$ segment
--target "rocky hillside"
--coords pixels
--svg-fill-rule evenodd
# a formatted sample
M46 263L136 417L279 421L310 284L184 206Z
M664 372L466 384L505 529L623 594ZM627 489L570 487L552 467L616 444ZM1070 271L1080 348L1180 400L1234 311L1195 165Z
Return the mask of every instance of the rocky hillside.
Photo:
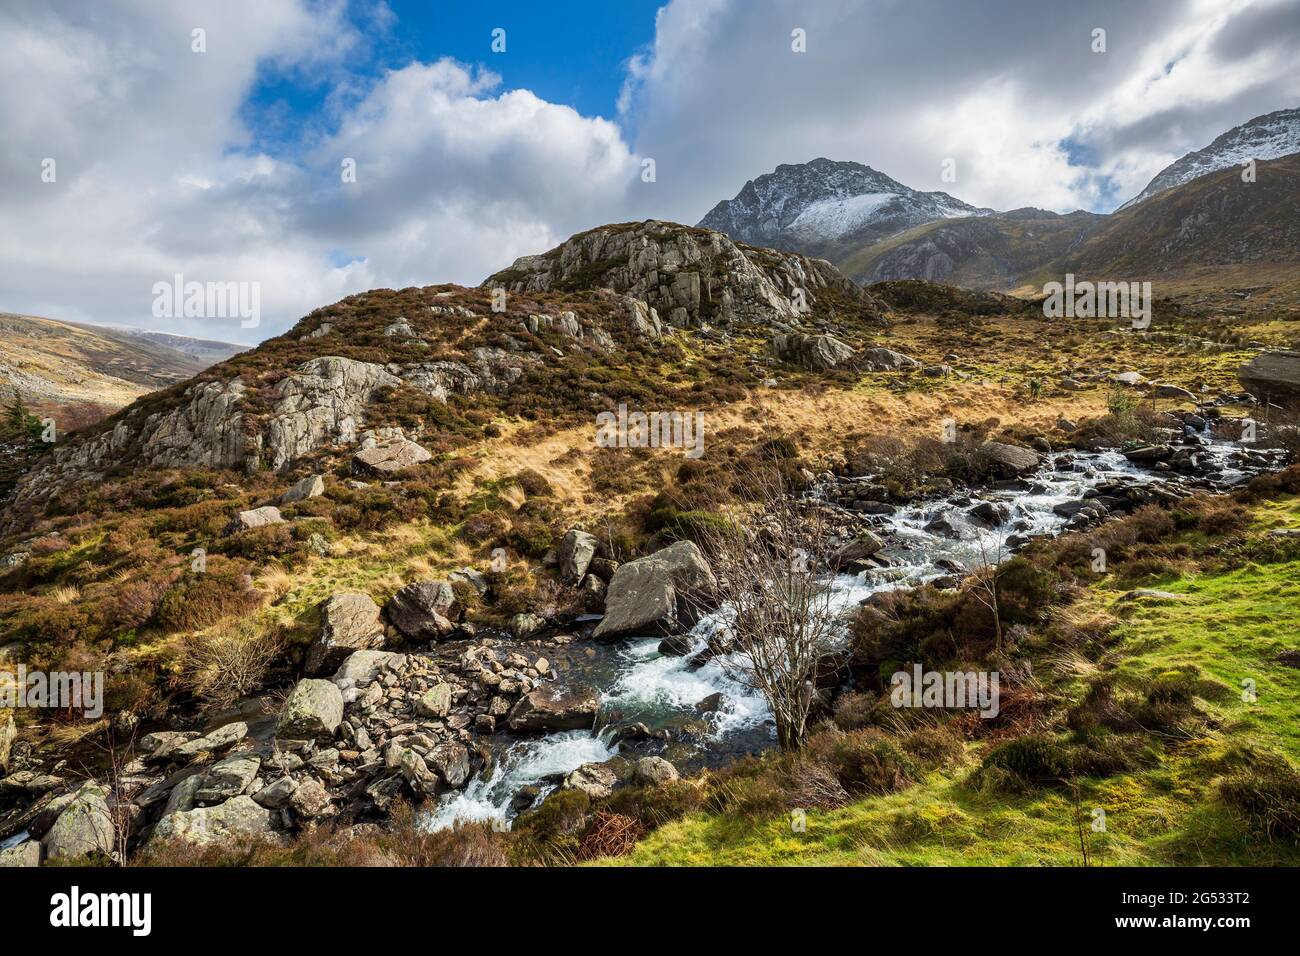
M1257 161L1270 160L1300 152L1300 109L1287 109L1261 115L1220 135L1208 146L1185 155L1158 173L1142 192L1121 206L1121 210L1134 206L1159 193L1221 169L1238 166L1252 159Z
M720 202L700 221L699 226L717 230L745 243L802 252L838 261L845 250L861 247L920 224L940 219L987 215L993 210L976 208L943 192L919 192L865 165L820 158L804 164L780 164L775 171L749 181L733 199Z
M879 328L884 308L826 262L739 245L719 233L654 221L591 230L542 255L525 257L475 290L453 286L371 291L314 311L287 333L141 401L57 447L20 482L7 527L18 527L65 490L131 467L285 471L315 454L360 446L377 460L364 463L370 472L395 472L480 436L483 426L501 414L576 422L623 403L649 407L700 407L764 377L783 362L823 370L843 363ZM696 336L697 359L685 377L669 366L684 355L672 336L686 331ZM494 289L507 289L505 311L493 311ZM733 359L736 350L755 356L742 366Z
M953 219L929 223L856 251L841 264L849 276L862 283L918 278L979 289L1008 289L1019 285L1023 277L1064 256L1095 229L1105 217L1082 211L1061 215L1046 210L1027 208L978 218Z
M1295 262L1300 256L1300 154L1258 163L1256 182L1243 182L1239 168L1223 169L1164 191L1138 205L1108 217L1083 242L1055 263L1055 271L1152 277L1173 275L1207 267Z

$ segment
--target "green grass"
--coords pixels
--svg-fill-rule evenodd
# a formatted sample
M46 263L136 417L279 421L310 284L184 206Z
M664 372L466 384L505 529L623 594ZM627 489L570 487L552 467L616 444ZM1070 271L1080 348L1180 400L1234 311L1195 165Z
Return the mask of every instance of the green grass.
M1072 788L1012 796L978 791L967 782L981 749L972 744L971 760L960 770L936 774L903 793L861 800L835 810L806 812L806 832L796 832L789 817L755 821L701 812L659 828L617 863L628 865L889 865L916 866L1013 865L1082 865L1081 827L1091 865L1300 865L1300 845L1261 838L1238 813L1216 798L1217 780L1252 752L1272 751L1300 764L1300 670L1276 662L1279 651L1300 647L1300 560L1183 577L1154 586L1190 596L1188 601L1151 603L1135 607L1118 627L1111 661L1125 685L1142 688L1171 671L1192 672L1229 689L1212 700L1197 699L1206 724L1197 736L1165 740L1159 764L1145 770L1077 781L1077 796ZM1253 531L1300 526L1300 501L1292 499L1259 506ZM1105 833L1091 831L1092 808L1106 810ZM1088 599L1107 605L1118 592L1098 588ZM1254 681L1254 700L1244 698L1242 680Z

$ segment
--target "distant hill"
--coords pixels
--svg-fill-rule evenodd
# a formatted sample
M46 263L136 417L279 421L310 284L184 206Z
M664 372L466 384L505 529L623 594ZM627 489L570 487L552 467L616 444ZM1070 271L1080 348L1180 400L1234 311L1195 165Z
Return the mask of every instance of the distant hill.
M29 402L51 405L88 402L118 408L147 393L189 378L207 367L244 350L243 346L142 330L94 326L34 316L0 313L0 390L7 394L16 388Z
M1257 164L1256 182L1243 182L1239 167L1223 169L1162 191L1143 202L1108 216L1078 211L1064 216L1041 210L1022 210L985 217L928 223L850 255L840 265L851 278L866 283L919 277L977 289L1011 289L1071 272L1127 279L1169 278L1229 267L1260 268L1300 260L1300 154Z

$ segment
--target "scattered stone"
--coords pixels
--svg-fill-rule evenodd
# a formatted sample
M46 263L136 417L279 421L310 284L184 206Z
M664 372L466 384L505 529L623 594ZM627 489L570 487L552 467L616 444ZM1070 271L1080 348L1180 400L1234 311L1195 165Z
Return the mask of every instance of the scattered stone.
M452 789L458 789L466 783L470 774L470 767L468 751L464 746L456 743L444 743L433 748L427 756L426 761L437 773L442 780Z
M862 355L863 367L869 371L889 371L921 369L922 363L902 353L884 347L877 347L865 350Z
M419 716L434 718L445 718L450 712L452 704L452 685L444 682L436 685L417 698L415 705L415 711Z
M437 776L430 770L423 757L410 748L401 751L398 761L398 766L404 779L418 795L430 798L437 796L439 788Z
M1019 477L1037 470L1040 466L1040 456L1034 451L1025 447L998 442L989 441L980 446L978 454L982 462L995 477L1002 479Z
M74 860L98 854L108 857L114 854L116 831L106 800L107 791L97 785L89 784L82 787L66 805L42 840L43 855L48 859Z
M600 799L610 796L618 781L618 774L606 763L588 763L577 768L566 777L563 783L563 788L580 790L593 799Z
M509 623L509 632L517 639L523 640L533 636L545 628L545 621L533 613L521 613L513 616Z
M285 522L278 508L274 506L264 506L255 509L239 512L226 529L225 534L234 534L255 528Z
M1268 401L1290 401L1300 396L1300 351L1281 351L1265 351L1240 366L1237 373L1238 379L1245 390L1257 398Z
M331 810L331 798L329 793L321 783L313 778L307 777L288 795L288 805L299 818L311 820L324 816Z
M261 766L261 758L251 755L236 755L225 759L213 765L203 776L202 781L194 795L194 802L198 805L205 806L219 803L245 792L256 776Z
M289 805L289 800L299 785L293 778L286 775L273 782L252 795L252 799L261 806L270 809L280 809Z
M331 679L341 689L345 687L366 687L378 678L384 668L398 669L406 662L405 654L375 650L360 650L352 653L340 666Z
M324 494L325 484L322 475L309 475L294 485L280 496L277 502L281 505L286 505L304 500Z
M605 615L594 631L594 637L601 638L636 633L672 631L693 624L700 601L716 588L716 581L707 560L694 542L680 541L660 551L619 566L607 589Z
M41 859L41 845L38 841L30 839L11 847L0 850L0 868L17 867L35 867L40 865Z
M679 779L679 774L675 766L666 759L656 756L648 756L640 759L636 764L632 780L639 785L648 786L657 786Z
M17 737L16 726L12 714L5 714L0 720L0 774L7 773L9 768L13 744Z
M849 361L855 354L851 347L832 336L824 334L812 335L801 333L777 333L773 338L773 350L777 357L783 361L811 370L829 370Z
M593 727L600 703L600 694L592 688L575 687L564 689L549 684L538 688L521 698L511 711L506 722L510 730L516 733L535 733L568 730L588 730Z
M180 757L191 757L203 752L216 752L227 748L247 736L248 726L244 721L235 721L217 728L200 737L181 743L169 751L165 746L153 752L152 757L168 757L174 755Z
M430 460L433 456L424 448L416 443L403 438L396 438L380 442L371 447L363 449L355 454L352 459L354 470L363 473L372 473L380 477L387 477L400 474L421 463Z
M1184 601L1189 600L1189 595L1176 593L1153 589L1135 589L1122 594L1116 599L1116 603L1125 603L1139 601Z

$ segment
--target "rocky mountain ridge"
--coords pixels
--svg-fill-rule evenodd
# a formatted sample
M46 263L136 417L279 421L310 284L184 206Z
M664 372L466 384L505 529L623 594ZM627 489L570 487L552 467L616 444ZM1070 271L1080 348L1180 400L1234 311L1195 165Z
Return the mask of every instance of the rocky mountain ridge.
M1118 211L1132 207L1159 193L1221 169L1239 166L1252 159L1257 161L1270 160L1300 152L1300 107L1268 113L1254 118L1225 132L1204 148L1188 153L1158 173L1140 193L1120 206Z
M775 171L750 180L733 199L720 202L700 220L699 227L715 229L745 243L835 258L837 251L847 246L860 246L920 224L934 220L991 214L993 210L974 207L943 192L916 191L864 164L818 158L805 164L780 164Z

